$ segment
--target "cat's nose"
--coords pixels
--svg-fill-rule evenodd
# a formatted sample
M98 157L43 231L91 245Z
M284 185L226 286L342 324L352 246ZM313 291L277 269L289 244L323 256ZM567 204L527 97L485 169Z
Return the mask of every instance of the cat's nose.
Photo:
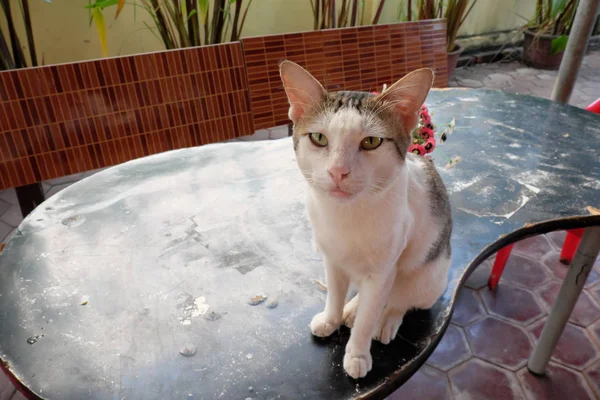
M348 176L350 172L348 168L341 166L343 167L335 166L337 167L333 167L329 168L328 172L334 183L338 184L342 181Z

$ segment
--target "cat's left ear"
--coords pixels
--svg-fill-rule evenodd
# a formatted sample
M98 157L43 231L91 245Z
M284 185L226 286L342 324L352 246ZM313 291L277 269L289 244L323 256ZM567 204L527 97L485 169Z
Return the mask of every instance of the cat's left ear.
M306 70L297 64L290 61L283 61L280 65L280 73L289 103L290 103L289 118L296 124L308 111L317 109L318 105L326 97L326 91L320 83Z
M412 72L408 74L387 89L378 96L378 101L387 102L391 103L395 114L401 119L405 129L405 133L409 134L416 125L419 117L419 111L424 102L433 83L434 74L432 70L427 68L423 68Z

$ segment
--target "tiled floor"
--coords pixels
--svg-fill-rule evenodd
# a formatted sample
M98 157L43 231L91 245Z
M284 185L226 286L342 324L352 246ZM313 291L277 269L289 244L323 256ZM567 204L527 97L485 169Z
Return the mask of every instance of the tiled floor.
M441 342L424 367L388 399L527 399L531 400L564 399L600 399L600 260L595 266L555 351L546 378L536 378L528 372L526 365L568 268L558 261L565 232L556 232L548 235L525 240L516 244L496 291L491 291L485 286L491 269L492 260L486 262L471 276L459 295L451 323Z
M458 87L481 88L497 89L512 93L525 94L550 99L558 71L548 71L529 68L518 62L509 63L479 64L474 66L456 69L450 81L448 86ZM594 48L585 57L582 65L569 104L584 108L600 97L600 50Z
M423 368L389 399L458 399L600 399L600 262L597 263L555 352L547 378L535 378L526 370L526 362L540 333L549 310L567 270L557 259L564 234L556 233L531 239L516 245L497 291L491 292L484 286L490 269L490 262L478 269L469 280L468 286L461 291L451 324L441 343ZM518 63L480 65L456 70L450 85L477 88L489 88L550 98L556 75L556 71L543 71L527 68ZM570 103L583 108L600 96L600 51L595 50L586 56ZM0 191L0 243L7 240L21 220L14 190ZM45 182L44 188L48 197L94 172L88 172ZM287 126L257 132L253 135L238 140L265 140L287 137ZM24 399L0 373L0 400Z

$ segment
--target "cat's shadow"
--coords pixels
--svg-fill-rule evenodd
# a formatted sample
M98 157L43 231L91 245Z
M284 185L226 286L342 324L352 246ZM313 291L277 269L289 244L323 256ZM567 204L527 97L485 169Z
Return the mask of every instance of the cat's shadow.
M329 369L330 381L333 386L353 384L358 387L368 386L388 380L391 376L399 373L412 364L407 362L417 356L424 345L423 341L428 342L427 338L432 326L432 312L428 310L416 310L408 313L395 339L387 345L376 341L372 341L371 352L373 359L373 368L365 378L354 380L343 371L343 359L346 345L350 336L350 329L344 326L327 338L320 338L312 336L312 343L318 347L327 348L329 352Z

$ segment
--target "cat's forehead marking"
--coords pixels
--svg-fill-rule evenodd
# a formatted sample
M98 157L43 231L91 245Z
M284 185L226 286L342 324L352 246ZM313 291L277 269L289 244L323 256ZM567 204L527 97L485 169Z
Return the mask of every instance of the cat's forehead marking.
M335 113L345 108L354 109L361 115L365 108L375 96L372 94L367 92L349 91L340 91L338 92L334 92L329 94L326 100L326 103L329 109Z

